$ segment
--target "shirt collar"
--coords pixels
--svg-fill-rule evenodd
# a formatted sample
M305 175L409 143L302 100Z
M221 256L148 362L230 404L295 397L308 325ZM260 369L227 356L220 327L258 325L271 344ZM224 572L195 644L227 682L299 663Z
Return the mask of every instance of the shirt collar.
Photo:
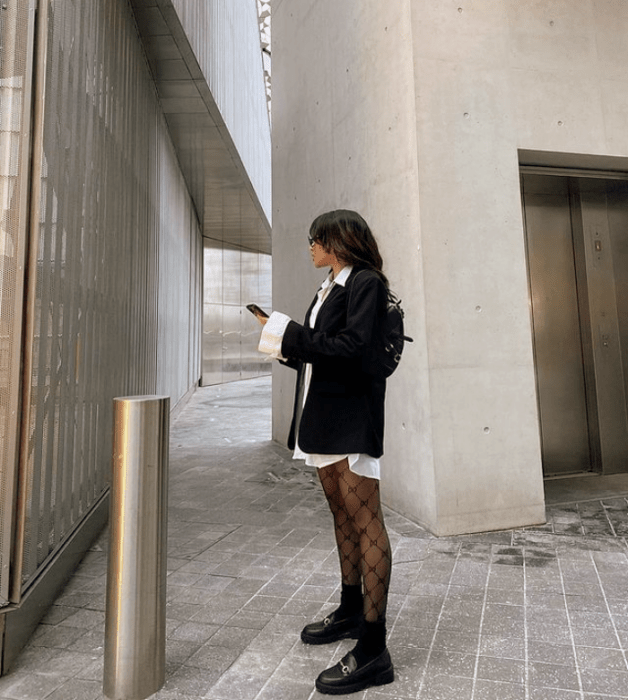
M321 290L325 289L332 284L338 284L344 287L348 278L351 273L353 266L347 264L334 279L332 279L333 271L330 270L329 274L321 286Z

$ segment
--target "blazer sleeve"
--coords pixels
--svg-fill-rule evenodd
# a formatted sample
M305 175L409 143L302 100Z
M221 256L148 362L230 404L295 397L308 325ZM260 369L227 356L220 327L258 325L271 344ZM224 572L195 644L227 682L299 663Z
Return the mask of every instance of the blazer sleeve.
M364 274L358 275L347 283L347 304L345 325L338 332L331 335L326 332L322 321L319 329L312 329L291 320L285 330L282 343L282 353L284 357L296 358L311 363L332 357L349 358L357 358L365 355L379 326L379 322L385 302L385 286L377 274L369 271Z

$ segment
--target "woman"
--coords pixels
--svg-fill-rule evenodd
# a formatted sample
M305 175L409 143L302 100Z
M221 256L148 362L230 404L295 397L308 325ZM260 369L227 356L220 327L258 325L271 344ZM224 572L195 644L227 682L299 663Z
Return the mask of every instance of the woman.
M372 347L378 336L387 306L387 281L382 271L382 259L370 228L360 215L350 210L336 210L317 216L310 228L309 244L314 267L331 269L307 312L303 326L275 311L264 323L259 349L298 370L294 413L288 443L296 458L316 467L333 516L342 578L341 605L323 620L306 625L301 634L303 642L313 644L331 643L344 638L357 638L357 645L335 666L320 673L315 685L321 693L343 694L394 681L393 665L386 645L385 615L392 560L388 536L384 525L379 492L380 464L383 448L385 381L368 371L373 367Z

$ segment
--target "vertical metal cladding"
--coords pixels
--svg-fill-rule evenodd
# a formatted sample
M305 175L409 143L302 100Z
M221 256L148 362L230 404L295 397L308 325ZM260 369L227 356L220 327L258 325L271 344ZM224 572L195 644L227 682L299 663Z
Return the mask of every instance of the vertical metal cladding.
M27 220L28 164L30 126L32 57L34 22L32 2L7 2L0 5L0 129L0 463L1 467L0 492L0 607L8 602L10 591L9 569L13 539L14 505L17 467L22 321Z
M271 152L271 136L264 79L256 0L172 0L205 78L240 156L263 209L269 221L272 217L270 168Z
M24 495L22 589L27 585L104 492L109 480L112 431L112 400L114 396L162 393L170 396L174 406L200 375L200 309L202 249L197 219L181 175L138 38L129 4L123 0L56 0L48 3L46 73L41 170L32 176L41 180L33 343L24 350L33 354L25 431Z

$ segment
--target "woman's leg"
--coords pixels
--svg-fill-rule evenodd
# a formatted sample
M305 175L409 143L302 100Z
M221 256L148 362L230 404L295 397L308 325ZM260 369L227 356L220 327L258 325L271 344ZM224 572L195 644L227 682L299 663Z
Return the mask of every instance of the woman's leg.
M342 494L339 486L337 464L333 464L318 470L320 479L333 516L335 533L340 562L342 588L340 606L321 621L311 623L305 626L301 633L302 641L309 644L322 644L334 642L344 638L357 638L361 627L362 619L363 601L360 563L361 559L360 539L353 526L352 521L343 506Z
M339 478L340 469L347 460L333 464L318 470L320 480L330 508L334 521L335 536L339 554L342 583L347 586L361 586L361 570L360 565L361 555L360 538L353 526L352 520L344 507L343 496L340 489Z
M357 475L350 471L346 459L335 465L340 496L340 509L346 513L359 540L361 577L364 596L364 622L356 646L334 666L322 672L316 680L316 687L322 694L344 694L392 682L394 678L393 664L386 646L386 632L385 617L392 562L391 549L383 518L380 501L378 480Z
M364 596L364 615L367 622L385 621L386 609L392 562L390 543L384 523L380 500L379 480L357 475L350 470L346 459L336 465L338 484L341 497L341 510L348 515L353 529L359 539L360 551L360 567Z

